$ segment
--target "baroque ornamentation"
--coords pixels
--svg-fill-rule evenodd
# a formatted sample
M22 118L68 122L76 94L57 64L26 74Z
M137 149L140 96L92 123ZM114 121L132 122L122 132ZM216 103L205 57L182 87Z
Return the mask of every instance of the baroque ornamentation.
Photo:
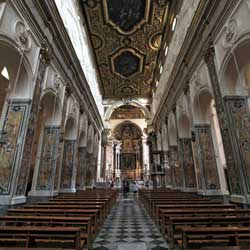
M237 20L233 19L229 21L225 29L224 39L223 41L223 45L225 48L229 48L233 45L234 41L237 39L238 31L237 33L238 25Z
M59 91L62 85L62 81L60 76L57 74L56 73L54 80L54 86L57 91Z
M154 62L158 59L159 48L161 44L161 36L167 20L170 1L166 0L151 1L149 0L123 0L119 1L115 0L102 0L95 1L95 5L90 7L88 1L81 1L82 6L88 29L89 36L92 42L99 72L100 74L102 94L104 98L121 97L131 96L132 97L141 97L146 98L151 96L151 88L155 71L158 70Z
M29 28L27 28L25 24L23 22L19 21L17 23L16 21L15 28L16 38L17 42L20 46L22 48L26 51L29 51L31 48L31 41Z

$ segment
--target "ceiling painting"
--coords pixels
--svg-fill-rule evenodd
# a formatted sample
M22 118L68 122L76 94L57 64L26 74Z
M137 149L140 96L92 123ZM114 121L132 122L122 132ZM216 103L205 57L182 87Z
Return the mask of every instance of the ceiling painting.
M101 89L104 98L137 97L147 98L151 96L152 85L154 84L154 79L155 71L158 70L157 64L159 49L161 48L162 38L166 28L166 24L170 2L169 0L81 0L82 6L88 29L89 36L92 43L101 81Z

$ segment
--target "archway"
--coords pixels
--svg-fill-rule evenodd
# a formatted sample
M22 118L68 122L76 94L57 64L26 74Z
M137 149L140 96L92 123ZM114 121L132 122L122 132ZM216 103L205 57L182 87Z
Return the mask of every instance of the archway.
M179 144L179 160L181 165L184 172L185 188L186 191L196 191L197 186L196 182L195 165L194 167L193 152L192 146L191 131L191 126L189 118L186 113L182 113L179 117L178 122Z
M216 111L214 105L214 100L212 95L208 89L201 89L196 95L193 102L193 113L195 128L195 140L194 144L195 152L195 162L196 166L197 174L198 187L200 191L206 194L215 194L220 192L221 185L220 178L224 178L223 168L220 165L219 159L215 158L218 153L218 149L219 145L217 139L220 134L218 127L216 123L218 123Z
M0 52L2 60L0 60L0 127L1 131L0 140L0 159L1 163L0 170L0 195L8 195L9 198L6 199L6 203L9 203L8 199L11 199L16 192L17 187L16 183L18 180L19 169L21 162L24 143L24 139L27 128L27 118L30 104L32 84L32 74L25 55L23 52L20 53L12 42L7 39L9 38L0 36Z
M230 134L231 147L235 153L234 157L235 167L229 167L226 171L230 192L233 194L239 195L244 193L248 200L250 198L249 194L250 184L250 165L249 150L247 146L250 142L249 132L249 116L250 112L249 107L250 83L250 57L249 55L250 43L249 39L240 43L232 49L228 55L222 68L221 83L222 94L224 98L228 119L230 123L229 129L231 133Z
M62 191L69 192L75 192L75 187L76 167L77 139L77 134L78 130L77 127L76 118L71 115L67 118L65 125L65 134L63 158L62 166L61 175L60 187Z
M176 120L174 112L171 112L168 119L168 125L169 145L169 157L170 161L169 165L171 174L172 184L175 188L181 189L184 187L183 182L183 170L181 165L180 165L178 153L179 152L178 143L178 136Z
M40 106L34 138L34 142L32 148L30 169L27 188L26 193L28 194L31 188L29 195L35 196L44 195L49 195L54 189L54 184L56 180L56 174L57 170L56 167L57 153L59 142L60 129L61 115L62 109L60 100L56 93L51 90L45 92L40 101ZM32 189L31 186L31 181L32 183Z

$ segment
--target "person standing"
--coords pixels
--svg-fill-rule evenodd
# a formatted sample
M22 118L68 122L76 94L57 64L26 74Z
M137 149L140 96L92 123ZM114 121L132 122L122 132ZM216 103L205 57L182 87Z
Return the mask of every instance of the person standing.
M132 185L132 191L134 196L136 196L138 192L138 186L136 182L134 181Z

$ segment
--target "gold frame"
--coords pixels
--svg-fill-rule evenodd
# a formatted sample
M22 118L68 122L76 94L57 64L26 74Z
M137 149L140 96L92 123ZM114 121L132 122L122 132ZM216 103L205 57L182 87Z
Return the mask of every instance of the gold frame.
M143 69L144 57L144 55L139 53L140 52L136 52L136 50L132 48L122 48L117 52L111 55L110 58L111 63L112 73L117 75L123 78L123 79L127 79L132 77L139 73L142 73ZM139 70L128 77L125 77L118 72L115 71L115 69L114 60L124 52L126 51L127 51L131 52L134 55L138 57L140 61L139 68Z
M122 30L119 26L112 22L112 21L109 16L107 2L107 0L102 0L103 4L105 22L109 24L113 27L120 33L124 35L129 35L133 33L137 30L140 29L143 24L148 22L149 18L150 5L151 1L152 0L145 0L146 2L146 6L144 16L145 17L140 20L131 30L126 32L127 31Z

